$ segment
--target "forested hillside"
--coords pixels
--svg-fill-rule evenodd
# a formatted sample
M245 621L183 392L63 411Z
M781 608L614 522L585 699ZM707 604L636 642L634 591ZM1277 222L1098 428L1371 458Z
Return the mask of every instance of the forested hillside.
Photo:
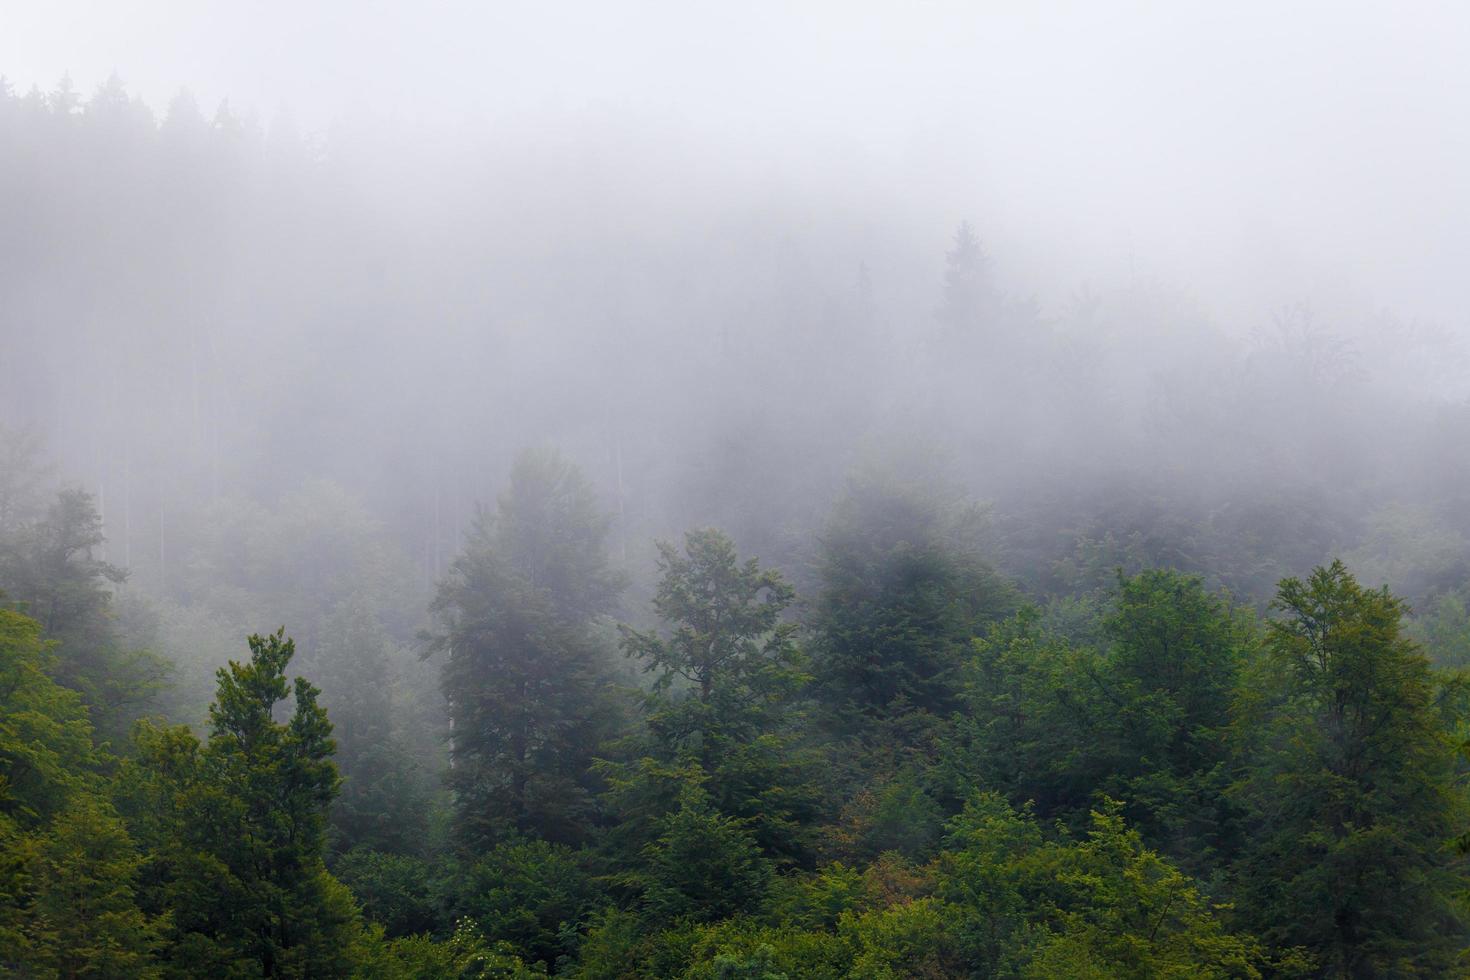
M363 133L311 139L182 97L158 117L114 79L94 93L0 90L0 969L21 977L862 977L1402 977L1470 974L1470 412L1454 337L1375 309L1334 323L1297 304L1242 327L1213 319L1183 290L1140 275L1046 304L1009 288L1004 262L970 223L924 236L815 194L794 211L731 178L702 189L610 174L574 145L482 146L440 168L388 173Z

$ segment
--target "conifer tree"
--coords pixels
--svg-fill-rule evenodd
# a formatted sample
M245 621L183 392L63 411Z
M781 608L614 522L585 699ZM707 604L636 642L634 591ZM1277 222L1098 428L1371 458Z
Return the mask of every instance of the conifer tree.
M210 710L210 736L203 745L187 728L158 729L144 724L138 735L139 758L120 775L119 798L151 857L143 875L149 904L172 915L165 938L166 974L283 977L352 975L362 926L347 891L328 874L323 863L328 808L338 789L331 726L313 685L299 676L288 686L285 674L295 645L282 632L249 638L250 658L219 670L217 698ZM276 707L290 696L294 706L288 721L275 721Z
M451 776L459 834L466 843L481 847L515 832L571 842L585 833L591 813L591 761L605 727L609 704L604 691L605 661L595 629L598 618L612 610L623 580L610 566L605 548L610 519L599 510L591 485L575 467L551 452L525 452L518 458L495 515L482 514L432 606L442 625L434 647L447 653L442 680L452 725Z

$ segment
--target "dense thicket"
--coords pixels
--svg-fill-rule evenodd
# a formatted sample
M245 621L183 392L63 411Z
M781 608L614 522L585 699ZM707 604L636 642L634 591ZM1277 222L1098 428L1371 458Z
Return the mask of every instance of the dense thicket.
M1469 970L1466 407L1396 387L1393 355L1359 359L1301 310L1249 345L1192 316L1163 291L1136 283L1049 314L1007 293L996 264L968 225L928 276L938 290L903 285L902 261L866 267L856 286L785 254L765 276L759 230L725 250L637 239L526 278L545 256L514 258L468 233L442 251L433 236L391 233L347 146L264 135L223 108L209 124L182 98L160 124L112 82L91 98L0 90L0 970L22 976L1129 977L1449 976ZM573 298L630 276L663 284L592 312ZM467 200L449 241L497 206L512 229L527 218L504 198Z

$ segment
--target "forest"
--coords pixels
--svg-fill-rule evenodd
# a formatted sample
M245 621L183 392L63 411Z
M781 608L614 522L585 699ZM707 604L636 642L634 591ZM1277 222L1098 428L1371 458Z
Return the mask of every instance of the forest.
M583 131L383 154L391 137L344 128L323 136L181 95L156 112L114 75L94 90L0 87L0 973L33 978L907 978L1430 977L1470 975L1470 414L1463 338L1416 317L1290 302L1240 330L1184 288L1144 272L1038 299L982 225L955 216L940 230L854 210L852 198L703 166L688 147L634 167L639 131Z

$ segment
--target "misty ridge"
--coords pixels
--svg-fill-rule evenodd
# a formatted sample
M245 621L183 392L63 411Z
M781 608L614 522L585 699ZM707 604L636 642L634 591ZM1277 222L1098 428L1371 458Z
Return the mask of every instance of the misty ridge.
M627 103L548 112L545 125L449 126L366 111L319 129L187 94L151 106L114 73L94 89L0 87L0 932L0 970L27 977L1365 977L1466 975L1470 699L1470 333L1409 294L1395 306L1319 275L1291 297L1222 268L1198 291L1178 271L1212 260L1151 253L1105 226L1102 263L1020 207L939 207L921 161L824 168L798 149L707 139L706 123L664 125Z

